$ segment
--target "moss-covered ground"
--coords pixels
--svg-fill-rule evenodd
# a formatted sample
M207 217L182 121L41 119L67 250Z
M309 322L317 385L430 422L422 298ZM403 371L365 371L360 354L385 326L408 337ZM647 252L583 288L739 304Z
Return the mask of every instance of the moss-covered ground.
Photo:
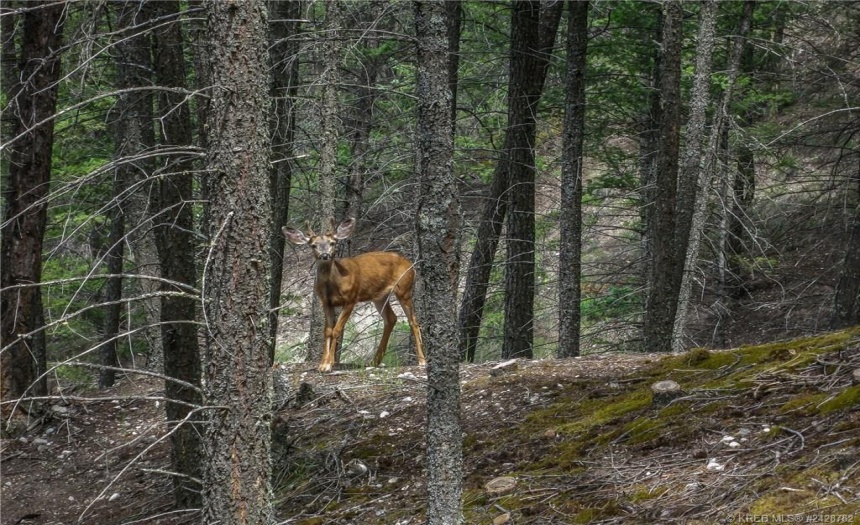
M714 523L744 520L837 520L860 522L860 385L851 384L851 372L860 366L860 328L813 337L720 351L698 349L679 355L662 356L630 354L591 356L571 360L521 362L516 370L497 376L489 375L489 365L463 367L463 447L467 474L463 499L466 523L492 523L494 518L509 511L515 523ZM363 372L361 384L354 384L355 372L325 377L306 375L317 383L318 398L307 405L282 412L295 436L292 450L280 464L285 482L279 486L280 514L291 523L422 523L424 510L423 431L425 415L423 369L402 369L416 375L399 377L392 370ZM663 406L652 405L650 385L666 378L681 384L682 396ZM517 479L513 492L489 496L483 485L503 474ZM351 474L351 462L366 465L367 473Z

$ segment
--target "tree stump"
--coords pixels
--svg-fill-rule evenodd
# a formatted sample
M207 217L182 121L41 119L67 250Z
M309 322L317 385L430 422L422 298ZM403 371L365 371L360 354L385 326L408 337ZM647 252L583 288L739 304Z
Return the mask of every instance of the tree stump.
M673 400L683 395L683 391L681 389L679 384L671 380L664 380L656 383L652 384L651 388L652 392L652 405L659 406L666 406Z

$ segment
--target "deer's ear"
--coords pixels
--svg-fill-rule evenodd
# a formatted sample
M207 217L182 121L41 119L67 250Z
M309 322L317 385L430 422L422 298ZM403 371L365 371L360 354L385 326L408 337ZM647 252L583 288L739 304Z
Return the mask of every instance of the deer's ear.
M302 232L293 228L283 227L282 230L287 239L294 244L300 245L303 244L307 244L311 238L308 237Z
M350 218L343 221L338 225L336 233L335 238L340 240L345 239L351 236L354 230L355 224L355 218Z

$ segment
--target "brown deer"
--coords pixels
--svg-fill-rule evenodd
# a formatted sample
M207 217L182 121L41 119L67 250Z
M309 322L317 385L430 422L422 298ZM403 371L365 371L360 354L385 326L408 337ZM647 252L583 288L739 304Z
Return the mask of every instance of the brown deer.
M284 227L283 232L289 241L298 245L310 245L317 263L315 290L325 313L325 336L322 357L319 367L320 372L332 371L335 350L342 334L344 327L357 303L372 301L384 320L384 329L372 365L377 366L382 362L391 333L396 323L397 317L390 304L390 297L392 293L396 296L408 319L415 342L418 365L426 365L420 329L415 314L412 300L415 271L411 262L399 254L391 252L371 252L348 258L336 259L337 242L351 236L355 226L355 218L346 219L336 227L334 218L330 218L328 232L317 236L306 223L307 234L295 229ZM335 307L343 307L342 311L335 323Z

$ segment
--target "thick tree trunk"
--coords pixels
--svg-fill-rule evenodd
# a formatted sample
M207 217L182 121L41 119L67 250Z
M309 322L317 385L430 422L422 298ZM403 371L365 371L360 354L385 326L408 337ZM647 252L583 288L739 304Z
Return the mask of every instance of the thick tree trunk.
M195 243L191 202L193 198L192 159L181 154L161 157L163 176L159 177L158 186L159 213L155 223L156 242L163 278L192 287L196 285ZM173 469L181 475L174 477L174 494L177 506L183 508L199 507L201 503L200 488L195 480L200 479L200 461L201 453L200 430L191 422L182 422L191 415L192 407L200 403L201 397L198 391L168 380L164 383L166 395L170 401L165 405L169 428L180 425L171 436ZM162 335L165 375L192 385L200 385L201 369L196 322L196 303L193 298L174 295L164 295L161 304ZM153 54L156 85L179 88L186 87L186 71L181 27L177 22L155 29ZM159 132L157 136L163 147L185 148L193 143L190 107L182 94L161 91L158 96ZM161 19L178 18L180 2L162 0L153 3L156 17ZM164 290L182 291L181 288L165 285Z
M524 39L512 40L508 98L508 120L503 149L495 170L488 197L479 225L475 247L471 256L459 317L460 347L466 360L474 361L477 343L493 261L508 208L511 183L511 172L515 165L514 155L528 155L527 150L534 145L534 121L537 104L542 93L550 55L554 46L558 24L563 3L554 2L547 5L542 14L537 37L538 43ZM525 172L524 179L534 175L534 162L529 166L517 167ZM528 265L527 255L517 262ZM527 44L531 47L515 48ZM533 243L527 249L534 250Z
M270 190L272 194L272 210L274 221L270 243L272 266L269 327L272 346L269 359L274 363L279 319L279 310L283 277L283 256L286 242L281 228L286 225L289 215L289 200L292 182L295 126L295 102L298 90L299 62L298 58L301 0L271 0L269 4L273 20L270 33L273 70L271 92L274 105L273 117L270 124L272 136L272 165L270 171Z
M57 98L57 83L60 76L60 55L66 7L63 2L29 2L21 15L6 14L3 19L22 16L19 53L14 57L14 42L4 42L4 62L14 60L18 64L4 63L4 78L6 102L2 118L5 130L10 131L4 138L3 149L8 159L8 174L3 183L4 214L0 258L2 273L0 307L0 400L18 398L30 389L35 394L46 394L46 358L41 292L42 249L47 219L47 199L51 170L54 120L36 126L55 113ZM15 32L2 36L11 39Z
M585 1L569 2L567 37L567 59L565 115L563 134L560 225L559 266L559 343L557 356L562 358L580 355L582 226L582 166L585 123L585 71L587 54L589 2Z
M456 525L463 522L461 499L463 478L462 433L460 419L459 354L456 338L455 300L449 271L451 254L446 248L445 239L451 236L449 218L459 215L456 180L453 171L450 100L447 45L443 1L414 2L416 33L418 37L418 60L417 83L418 106L417 155L419 186L416 218L419 272L423 287L420 301L428 359L428 418L427 441L428 497L427 523L433 525Z
M267 254L271 232L271 199L269 181L269 102L267 16L264 2L224 2L213 0L206 3L212 88L208 117L209 133L206 177L211 178L211 193L207 208L209 243L204 263L203 292L206 343L205 400L208 427L205 436L207 456L203 468L203 523L268 525L273 521L270 446L271 396L270 333L266 325L268 319L270 260Z

